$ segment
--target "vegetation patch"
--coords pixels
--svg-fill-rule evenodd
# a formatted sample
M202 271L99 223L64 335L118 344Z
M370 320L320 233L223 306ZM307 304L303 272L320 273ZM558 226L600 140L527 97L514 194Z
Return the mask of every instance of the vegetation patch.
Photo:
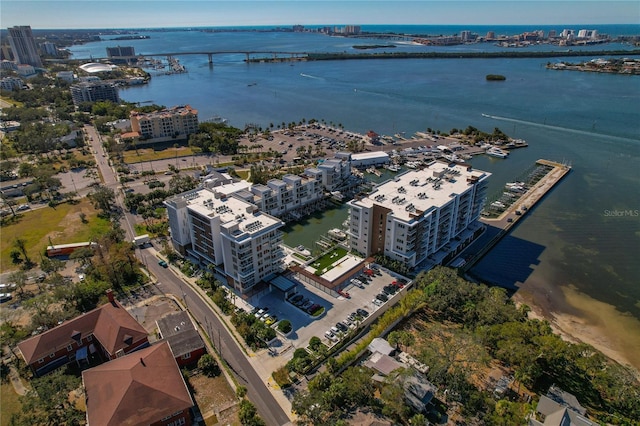
M11 252L15 250L15 241L19 239L23 241L28 256L33 260L40 260L40 256L51 243L56 244L89 241L105 234L110 228L110 221L105 218L98 217L98 211L92 207L86 198L81 200L78 204L62 203L53 208L49 207L31 210L18 215L19 219L9 224L2 226L0 239L2 247L0 251L0 269L6 271L18 266L12 262ZM84 223L81 216L84 212L85 218Z
M318 271L323 271L327 270L336 262L342 258L347 255L347 250L342 247L338 246L333 249L324 255L314 261L311 266Z

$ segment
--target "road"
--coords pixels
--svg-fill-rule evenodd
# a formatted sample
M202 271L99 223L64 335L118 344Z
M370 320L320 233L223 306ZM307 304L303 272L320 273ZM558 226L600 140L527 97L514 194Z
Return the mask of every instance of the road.
M237 342L222 323L208 304L201 299L198 293L173 273L171 269L164 268L157 264L158 259L146 249L136 249L136 254L152 275L156 277L160 290L164 293L173 294L184 300L188 309L206 331L213 343L232 370L235 376L247 389L247 395L254 404L259 414L268 425L280 426L291 423L289 418L256 372ZM135 220L124 208L122 194L118 189L119 184L117 176L108 161L108 157L101 144L101 140L94 127L89 125L85 126L104 185L114 189L118 203L124 213L120 218L127 235L127 239L131 240L135 235L133 228Z
M247 359L244 353L236 341L212 310L189 285L177 277L170 269L166 269L158 265L155 256L150 255L147 249L140 249L143 262L147 264L149 271L159 280L157 285L162 292L173 294L183 299L188 309L205 330L214 345L230 367L238 381L247 388L247 395L254 404L263 420L269 425L282 425L290 423L290 420Z

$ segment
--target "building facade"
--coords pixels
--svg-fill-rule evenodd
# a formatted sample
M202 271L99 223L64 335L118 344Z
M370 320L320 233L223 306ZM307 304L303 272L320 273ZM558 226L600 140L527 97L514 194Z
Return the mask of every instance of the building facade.
M8 91L19 90L23 88L25 86L23 81L19 78L15 77L5 77L0 80L0 89Z
M251 197L246 200L254 204L262 211L274 216L279 217L287 213L302 209L306 206L322 199L323 195L323 190L322 183L319 179L306 176L301 176L288 174L279 179L272 179L268 181L266 185L257 184L250 187Z
M228 285L241 293L245 293L262 280L266 280L283 271L285 254L281 246L282 238L280 228L285 225L281 220L260 211L255 205L234 196L230 196L214 188L209 188L205 186L173 197L165 201L168 215L173 246L181 253L191 256L206 265L212 265L225 275Z
M75 84L70 87L73 102L76 106L84 102L109 101L119 104L120 100L117 87L111 83L99 81L95 81L93 82L83 82Z
M24 360L36 376L41 376L71 362L81 362L96 354L106 361L115 359L148 346L149 342L146 330L114 299L112 291L107 292L109 303L95 309L63 323L54 328L18 343L18 348Z
M18 26L8 28L10 45L15 58L19 64L27 64L36 67L42 67L42 64L31 28L30 26Z
M189 135L198 131L198 110L191 108L188 104L150 113L143 113L136 111L132 111L130 116L132 131L138 133L140 138L145 139L160 139L185 138Z
M350 211L349 228L350 242L352 249L365 256L383 254L392 259L405 262L409 267L414 268L424 261L437 262L453 250L453 243L467 237L467 233L476 226L486 198L487 178L491 175L486 172L474 170L468 165L451 165L440 162L435 162L423 170L408 172L376 188L374 192L363 198L357 198L349 202Z

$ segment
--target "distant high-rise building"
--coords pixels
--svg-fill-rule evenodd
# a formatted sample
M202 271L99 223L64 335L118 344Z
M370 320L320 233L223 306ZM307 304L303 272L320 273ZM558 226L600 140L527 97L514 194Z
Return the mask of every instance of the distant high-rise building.
M118 87L111 83L98 81L96 82L85 82L77 84L71 86L71 92L74 105L78 105L84 102L109 101L115 103L119 103Z
M471 38L471 31L467 30L463 30L462 32L461 30L461 38L463 42L469 41Z
M495 32L493 31L488 31L486 35L486 39L488 40L492 40L495 39Z
M38 51L30 26L17 26L15 27L8 28L10 45L15 58L19 64L27 64L36 67L42 67L42 63Z
M108 58L126 57L130 57L135 56L135 51L134 47L130 46L118 46L114 47L107 47L106 49Z
M58 56L58 51L57 46L53 43L49 42L45 42L39 45L43 53L47 55L54 56L54 57Z
M548 38L554 38L558 35L557 34L556 30L550 30L548 34Z

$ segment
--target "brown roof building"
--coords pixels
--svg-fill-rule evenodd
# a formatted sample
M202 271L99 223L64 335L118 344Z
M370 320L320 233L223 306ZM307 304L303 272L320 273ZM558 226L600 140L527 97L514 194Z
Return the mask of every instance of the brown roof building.
M135 425L174 426L191 425L190 409L194 404L168 343L163 342L109 362L83 372L82 377L85 390L87 411L87 425L92 426L120 426Z
M91 355L96 355L108 360L116 358L145 347L149 345L147 332L113 297L113 293L108 291L109 303L79 316L43 333L25 340L18 344L18 348L24 359L36 376L42 375L70 362L87 358Z
M200 357L206 353L205 346L203 341L186 311L181 311L176 313L170 314L156 321L161 338L168 342L179 366L189 365L198 361Z

